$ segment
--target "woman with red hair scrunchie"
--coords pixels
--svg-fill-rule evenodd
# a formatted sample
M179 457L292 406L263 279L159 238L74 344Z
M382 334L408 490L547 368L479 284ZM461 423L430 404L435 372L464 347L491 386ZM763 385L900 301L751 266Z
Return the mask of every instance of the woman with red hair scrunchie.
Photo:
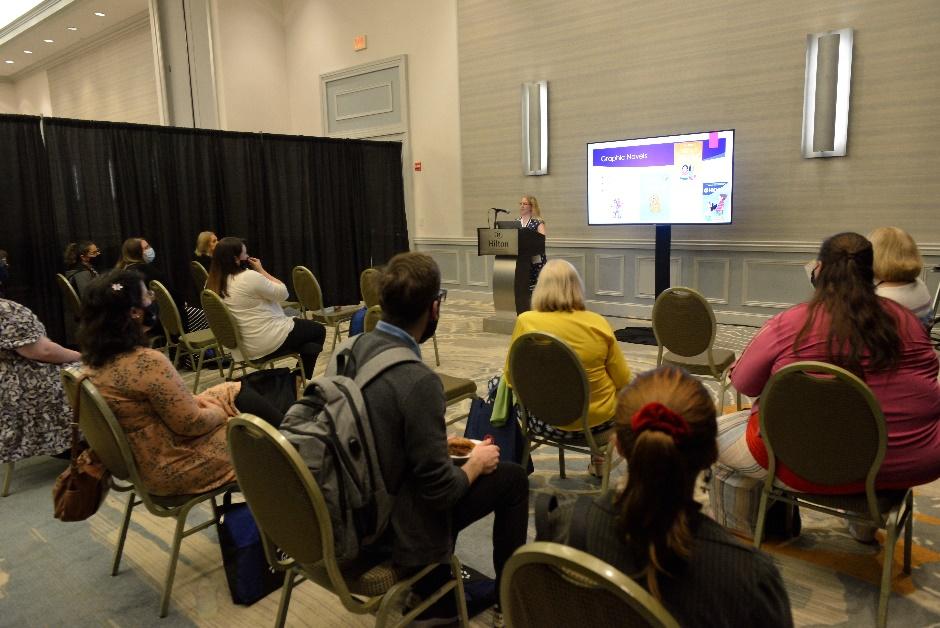
M701 382L677 367L664 367L643 373L619 392L616 419L616 446L629 463L627 484L621 491L610 491L598 497L582 496L561 506L547 517L537 505L537 540L560 540L592 554L637 580L668 609L681 626L738 626L787 627L793 625L788 597L778 570L768 556L736 540L712 519L701 513L701 506L693 498L697 479L717 458L715 405Z

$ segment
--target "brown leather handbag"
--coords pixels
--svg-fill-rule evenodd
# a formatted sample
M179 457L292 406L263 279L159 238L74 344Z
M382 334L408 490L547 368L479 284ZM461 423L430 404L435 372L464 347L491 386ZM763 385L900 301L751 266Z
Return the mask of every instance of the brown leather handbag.
M95 514L106 497L110 487L110 474L91 449L79 438L79 411L81 395L77 393L73 405L71 461L69 467L59 475L53 488L54 517L64 522L83 521ZM77 390L80 391L84 375L77 381Z

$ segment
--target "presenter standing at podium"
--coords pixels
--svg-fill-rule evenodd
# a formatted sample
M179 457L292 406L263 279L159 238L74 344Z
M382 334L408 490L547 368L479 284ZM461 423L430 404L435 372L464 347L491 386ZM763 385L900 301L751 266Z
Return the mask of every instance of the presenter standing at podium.
M521 229L528 229L536 231L544 236L546 234L545 223L541 216L540 210L537 199L533 196L529 195L524 195L519 202L519 209L520 213L519 222ZM545 255L543 254L531 257L529 289L530 293L534 290L536 284L540 273L547 260Z

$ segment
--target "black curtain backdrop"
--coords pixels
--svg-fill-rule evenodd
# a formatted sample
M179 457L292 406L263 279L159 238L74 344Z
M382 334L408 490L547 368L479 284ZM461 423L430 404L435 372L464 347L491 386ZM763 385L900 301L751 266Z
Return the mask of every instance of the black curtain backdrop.
M14 220L0 237L0 248L8 248L13 264L12 291L45 322L52 338L61 339L63 309L52 275L62 268L61 254L69 241L92 239L104 252L99 268L106 270L115 264L124 238L141 235L156 249L156 262L178 302L197 300L188 271L198 232L205 230L246 238L250 254L261 258L267 270L291 287L290 269L299 264L308 266L319 279L327 305L355 303L359 300L358 275L364 269L408 248L401 170L401 151L398 143L239 133L47 118L41 121L45 144L40 136L40 118L0 115L0 209ZM37 259L28 268L16 260Z

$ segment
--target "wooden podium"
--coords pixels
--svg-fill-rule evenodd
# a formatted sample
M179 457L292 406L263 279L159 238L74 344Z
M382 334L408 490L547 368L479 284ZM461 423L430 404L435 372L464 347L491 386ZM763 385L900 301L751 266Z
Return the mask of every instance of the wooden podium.
M530 309L530 298L529 285L532 257L544 255L545 245L545 236L533 230L514 228L478 228L478 256L491 255L495 256L492 280L495 316L483 320L483 331L508 334L512 334L517 314Z

